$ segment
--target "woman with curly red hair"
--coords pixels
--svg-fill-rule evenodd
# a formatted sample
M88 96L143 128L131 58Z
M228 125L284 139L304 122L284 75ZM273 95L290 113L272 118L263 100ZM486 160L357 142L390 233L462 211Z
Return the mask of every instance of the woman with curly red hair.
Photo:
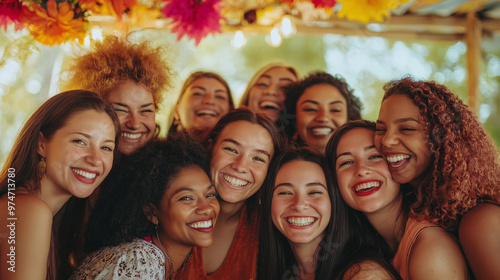
M386 92L383 99L376 127L375 144L386 158L394 180L403 184L409 184L413 187L417 200L410 205L410 215L434 222L459 235L461 244L474 274L477 279L493 279L500 274L498 263L500 256L500 180L500 170L499 153L490 137L482 126L473 112L454 94L445 86L432 82L414 81L410 77L388 83L384 88Z

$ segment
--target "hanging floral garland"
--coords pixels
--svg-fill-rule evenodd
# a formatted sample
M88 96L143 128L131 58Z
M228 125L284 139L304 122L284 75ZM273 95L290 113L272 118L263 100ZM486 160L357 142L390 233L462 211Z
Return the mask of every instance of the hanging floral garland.
M142 11L157 11L149 15L155 15L160 19L166 19L170 23L172 32L177 34L178 41L185 36L198 44L207 35L221 32L221 23L226 20L226 24L262 24L270 20L260 20L267 15L276 15L273 9L278 9L282 15L292 13L294 9L305 21L314 20L315 15L321 15L321 21L335 13L340 17L367 23L371 21L380 22L390 16L390 11L410 0L261 0L257 1L225 0L1 0L0 5L0 26L6 29L8 25L13 25L16 31L26 27L35 40L48 45L57 45L69 41L82 43L89 32L89 24L88 17L95 15L113 15L120 22L123 15L127 15L127 25L144 19L133 19L133 17L141 17ZM248 8L249 3L253 3L254 7ZM227 19L223 16L231 15Z

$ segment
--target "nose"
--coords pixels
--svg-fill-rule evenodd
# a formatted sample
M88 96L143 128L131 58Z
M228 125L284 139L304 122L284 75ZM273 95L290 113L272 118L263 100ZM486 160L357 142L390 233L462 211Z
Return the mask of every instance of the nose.
M234 160L231 164L231 168L232 168L238 172L243 173L247 171L247 164L244 156L242 155L241 155L234 159Z
M381 140L381 144L386 147L390 147L399 143L399 140L395 134L389 131L385 131L387 132L382 136Z
M127 128L134 130L138 130L140 127L140 116L138 116L138 114L132 112L127 115L127 116L125 124Z
M215 94L211 93L207 93L204 97L202 102L205 104L215 104Z
M88 153L85 158L85 161L91 165L94 166L98 166L102 165L102 157L100 148L96 146L94 146L89 148Z
M209 215L213 210L213 208L206 197L202 197L204 198L199 199L197 204L196 213L200 215Z
M329 118L329 116L326 109L320 108L317 112L315 119L315 121L323 123L328 122Z
M371 173L371 170L367 164L362 160L361 161L357 161L356 166L356 176L361 177L365 176Z
M305 195L297 194L294 199L293 203L292 204L292 209L293 209L300 212L301 211L307 210L309 206L309 202L306 197L303 196Z

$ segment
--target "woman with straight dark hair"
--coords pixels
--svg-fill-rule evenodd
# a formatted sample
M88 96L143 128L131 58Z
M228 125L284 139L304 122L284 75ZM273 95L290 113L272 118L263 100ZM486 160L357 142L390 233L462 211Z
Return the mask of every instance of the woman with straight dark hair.
M333 187L327 165L323 155L309 147L293 148L284 151L274 159L263 188L262 199L262 217L258 263L258 279L367 279L397 279L397 275L375 246L370 245L361 236L367 231L360 222L359 228L353 213L342 199L338 190Z
M234 103L229 86L225 80L218 74L211 72L198 71L191 74L185 81L182 87L176 103L173 109L170 117L169 134L185 129L189 132L202 132L210 129L227 113L234 108Z
M76 90L57 94L41 105L28 120L19 134L0 174L0 217L5 221L11 220L12 227L0 227L0 261L0 279L56 279L56 265L61 262L56 254L60 243L57 237L59 226L54 216L61 210L72 196L80 198L88 197L100 184L111 170L118 140L119 123L112 107L95 93L82 90ZM66 225L67 220L59 220L60 225Z

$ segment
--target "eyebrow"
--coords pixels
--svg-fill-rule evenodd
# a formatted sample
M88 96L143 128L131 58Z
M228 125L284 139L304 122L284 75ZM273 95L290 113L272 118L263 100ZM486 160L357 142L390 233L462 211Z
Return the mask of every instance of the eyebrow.
M304 100L301 104L301 105L305 103L312 103L316 105L320 105L318 104L320 103L314 100ZM333 101L329 103L328 104L328 105L343 104L345 103L340 100L336 101Z
M370 145L372 146L368 146L363 149L364 151L368 151L374 149L376 149L375 145ZM350 152L347 152L337 155L336 159L337 159L342 156L352 155L352 153Z
M326 186L323 184L319 182L311 182L306 184L306 187L310 187L319 186L324 187L326 190ZM279 184L274 187L275 189L279 187L293 187L292 183L282 183L280 184Z
M117 102L112 102L114 103L110 103L112 104L124 107L129 108L129 106L125 104ZM143 108L148 107L154 105L153 103L147 103L149 104L144 104L139 107Z
M402 119L398 119L393 122L396 123L402 123L410 121L416 122L420 124L420 121L417 120L413 118L400 118ZM381 124L385 124L385 122L380 120L377 120L376 123Z
M221 143L224 142L229 142L234 144L240 147L241 147L241 144L237 141L233 139L229 138L222 140ZM254 151L261 153L265 155L269 158L271 158L271 157L270 153L264 150L260 149L254 149Z
M74 134L80 135L85 137L89 139L92 139L91 135L86 133L80 132L75 132ZM115 141L111 139L108 139L103 142L110 142L114 144L115 142Z
M184 191L194 192L194 189L189 187L184 187L179 189L174 192L174 195ZM211 184L206 188L208 190L212 188L214 188L214 186L215 185Z
M281 77L280 76L279 81L283 81L294 82L294 80L290 78L285 77ZM262 78L272 79L271 78L271 76L267 75L268 74L264 74L260 76L259 79Z

